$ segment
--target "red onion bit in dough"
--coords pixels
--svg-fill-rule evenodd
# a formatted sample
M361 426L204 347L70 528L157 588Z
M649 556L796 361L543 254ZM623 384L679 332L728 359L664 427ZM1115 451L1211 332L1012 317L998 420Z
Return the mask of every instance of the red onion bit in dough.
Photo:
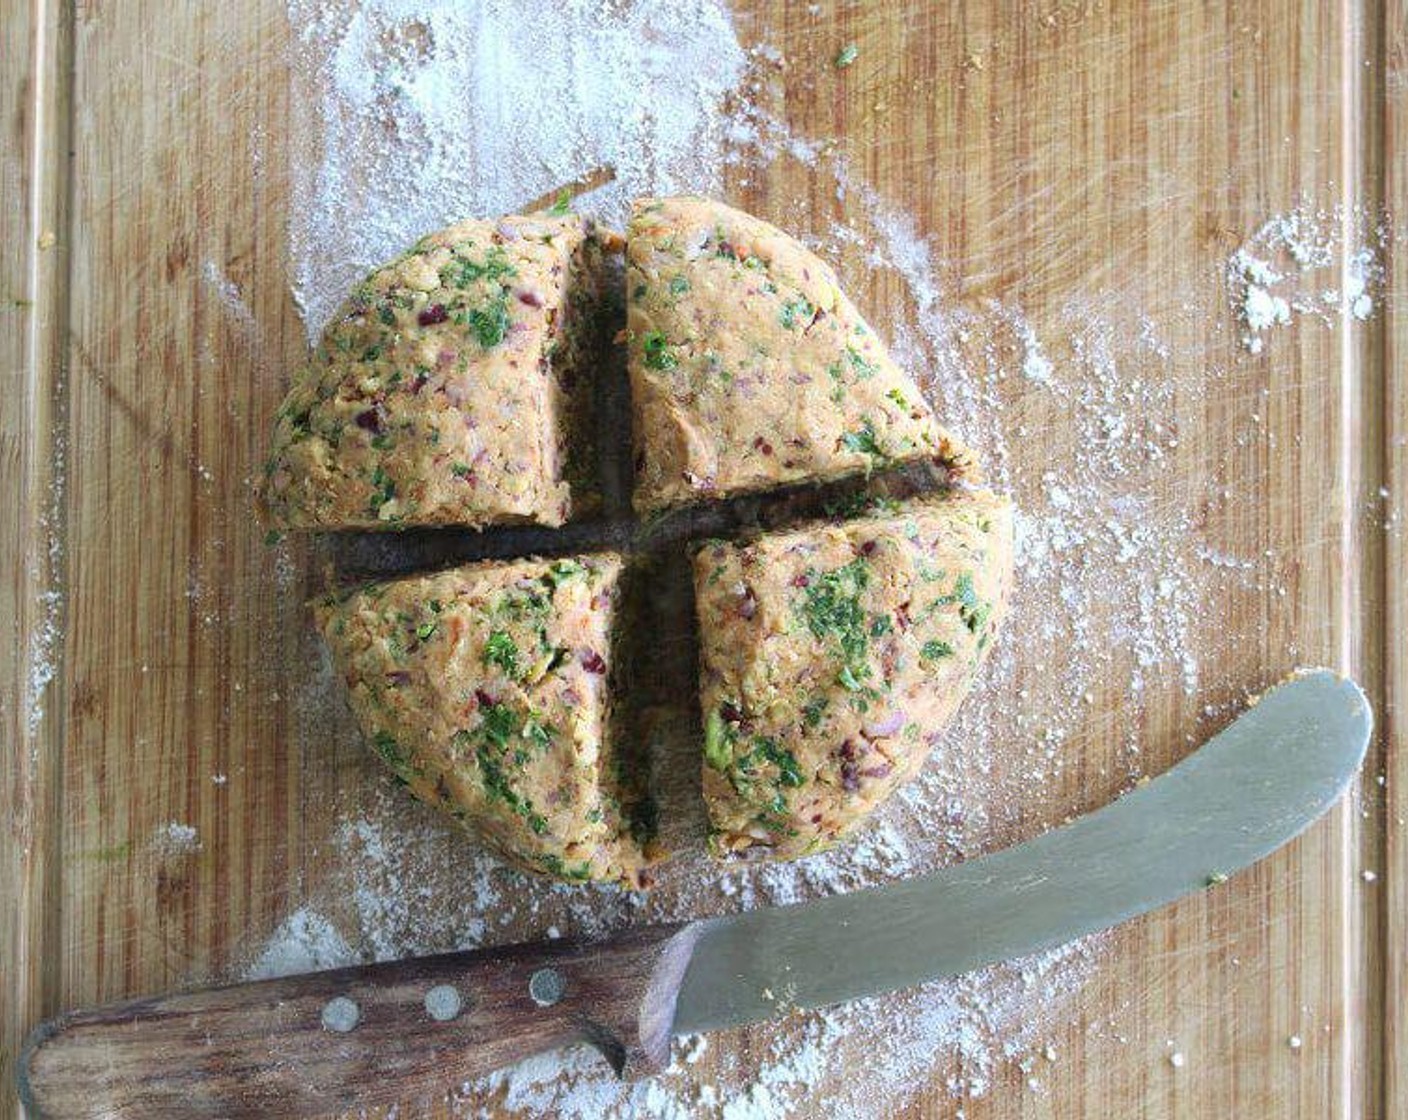
M897 733L904 725L906 721L906 713L898 709L894 709L879 717L865 722L862 726L862 730L867 738L874 739L891 736Z

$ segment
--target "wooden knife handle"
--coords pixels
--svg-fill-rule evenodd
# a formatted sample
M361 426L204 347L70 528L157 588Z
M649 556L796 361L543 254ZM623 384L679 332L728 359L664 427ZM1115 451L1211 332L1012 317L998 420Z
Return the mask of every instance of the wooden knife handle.
M17 1064L21 1097L32 1116L61 1118L278 1117L326 1113L356 1105L382 1104L433 1094L536 1053L581 1040L594 1044L619 1073L629 1066L656 1068L667 1058L678 990L701 927L693 924L647 927L601 942L550 941L341 969L129 1002L63 1015L40 1026L30 1036Z

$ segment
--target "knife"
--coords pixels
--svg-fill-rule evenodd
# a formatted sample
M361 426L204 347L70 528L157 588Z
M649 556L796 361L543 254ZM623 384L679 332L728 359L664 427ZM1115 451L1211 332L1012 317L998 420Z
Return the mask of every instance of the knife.
M34 1116L128 1118L297 1116L392 1102L435 1092L540 1052L583 1040L595 1045L618 1071L656 1069L667 1060L670 1035L726 1028L896 989L1043 950L1108 927L1214 884L1267 855L1304 830L1336 801L1362 763L1373 721L1360 688L1330 671L1313 669L1267 692L1239 719L1180 764L1114 802L1028 842L909 880L796 905L630 931L602 941L555 940L362 966L128 1002L59 1016L32 1031L16 1066L21 1099Z

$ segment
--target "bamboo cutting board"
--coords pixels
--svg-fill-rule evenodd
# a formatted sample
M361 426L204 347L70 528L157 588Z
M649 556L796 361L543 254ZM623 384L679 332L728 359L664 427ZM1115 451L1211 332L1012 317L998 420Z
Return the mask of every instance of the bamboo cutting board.
M1309 834L1247 876L1114 934L1065 1020L1039 1094L1011 1067L964 1116L1394 1117L1408 1113L1408 889L1404 743L1396 709L1405 694L1402 490L1408 482L1408 338L1402 258L1388 246L1389 289L1371 320L1285 330L1252 362L1230 315L1181 316L1175 293L1220 270L1241 236L1315 192L1404 215L1408 24L1401 6L1298 4L809 5L758 1L735 9L740 37L774 45L785 59L764 95L797 134L832 138L875 193L910 215L956 277L953 306L1020 305L1038 333L1054 331L1073 288L1120 289L1155 319L1190 391L1175 404L1178 438L1157 484L1169 496L1204 493L1211 477L1234 499L1206 501L1192 530L1221 555L1273 558L1275 580L1251 580L1190 634L1205 690L1156 677L1138 707L1139 768L1161 771L1252 689L1301 662L1350 670L1368 690L1381 723L1361 791ZM27 1028L58 1010L220 978L328 875L337 813L383 793L346 720L311 724L289 670L316 659L300 604L323 581L324 545L269 550L251 520L249 488L287 372L305 351L304 329L288 291L289 128L291 35L281 0L225 5L3 0L0 36L4 123L0 213L0 338L7 389L0 398L0 551L6 631L0 652L6 838L0 856L0 1069L9 1113L14 1055ZM1128 665L1114 659L1093 691L1076 759L983 844L1009 840L1109 798L1128 772ZM783 159L725 181L728 198L792 227L821 231L865 203L856 193L822 192L803 166ZM1013 477L1035 476L1081 433L1020 385L1002 400L1033 434L1010 441ZM1013 689L993 711L996 771L1025 767L1020 655ZM939 1049L904 1115L947 1116L960 1106L945 1089L960 1057ZM717 1042L744 1070L775 1028L761 1027ZM248 317L233 319L201 272L208 260L239 290ZM864 1038L837 1049L829 1075L843 1081L868 1054ZM897 292L884 282L859 296L881 328ZM827 80L838 43L859 46L844 82ZM257 170L242 141L255 129L267 138ZM495 934L541 935L529 922Z

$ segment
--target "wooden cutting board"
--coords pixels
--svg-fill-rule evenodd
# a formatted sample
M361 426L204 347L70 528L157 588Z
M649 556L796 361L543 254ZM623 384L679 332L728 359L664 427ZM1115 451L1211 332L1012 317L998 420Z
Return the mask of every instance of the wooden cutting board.
M1158 480L1166 495L1202 494L1215 479L1231 497L1204 503L1192 531L1218 555L1267 559L1277 578L1252 579L1191 637L1205 691L1152 678L1138 708L1139 768L1156 773L1226 716L1240 695L1299 663L1333 664L1365 683L1381 725L1361 790L1309 834L1250 874L1115 934L1054 1035L1058 1054L1035 1093L1012 1066L964 1116L1389 1117L1407 1115L1408 769L1396 706L1406 695L1403 489L1408 482L1408 335L1402 258L1388 246L1389 290L1365 324L1336 306L1323 329L1284 328L1254 361L1231 314L1182 316L1177 293L1220 272L1240 238L1309 197L1408 214L1405 162L1408 20L1401 5L1064 3L825 5L757 1L735 10L740 36L782 52L766 97L796 135L831 138L877 196L914 219L955 281L954 306L1020 305L1038 335L1056 331L1072 290L1119 290L1149 313L1190 391L1175 405L1179 439ZM249 490L285 376L306 346L288 286L289 118L307 110L291 98L282 0L236 4L7 0L0 4L3 158L0 186L0 408L3 782L0 786L0 1101L11 1114L13 1058L27 1028L58 1010L222 977L327 877L338 814L384 792L344 718L320 726L303 712L289 670L316 657L300 608L328 553L307 543L271 551L250 519ZM1113 658L1092 693L1076 759L1015 814L1003 842L1108 799L1128 772L1128 664ZM803 164L780 159L761 170L731 170L726 196L792 227L820 231L866 204L858 194L822 194ZM1017 386L1012 475L1029 477L1081 432ZM961 1059L941 1047L903 1115L949 1115L959 1106L945 1087ZM1020 681L988 717L1011 731L995 770L1025 766ZM743 1070L776 1028L763 1026L716 1043ZM210 260L239 292L247 318L233 318L201 271ZM844 1079L868 1054L864 1038L837 1049L829 1075ZM858 295L883 329L896 292L883 283ZM859 47L843 82L830 73L839 44ZM243 141L254 129L266 138L257 169ZM529 921L496 933L541 934Z

